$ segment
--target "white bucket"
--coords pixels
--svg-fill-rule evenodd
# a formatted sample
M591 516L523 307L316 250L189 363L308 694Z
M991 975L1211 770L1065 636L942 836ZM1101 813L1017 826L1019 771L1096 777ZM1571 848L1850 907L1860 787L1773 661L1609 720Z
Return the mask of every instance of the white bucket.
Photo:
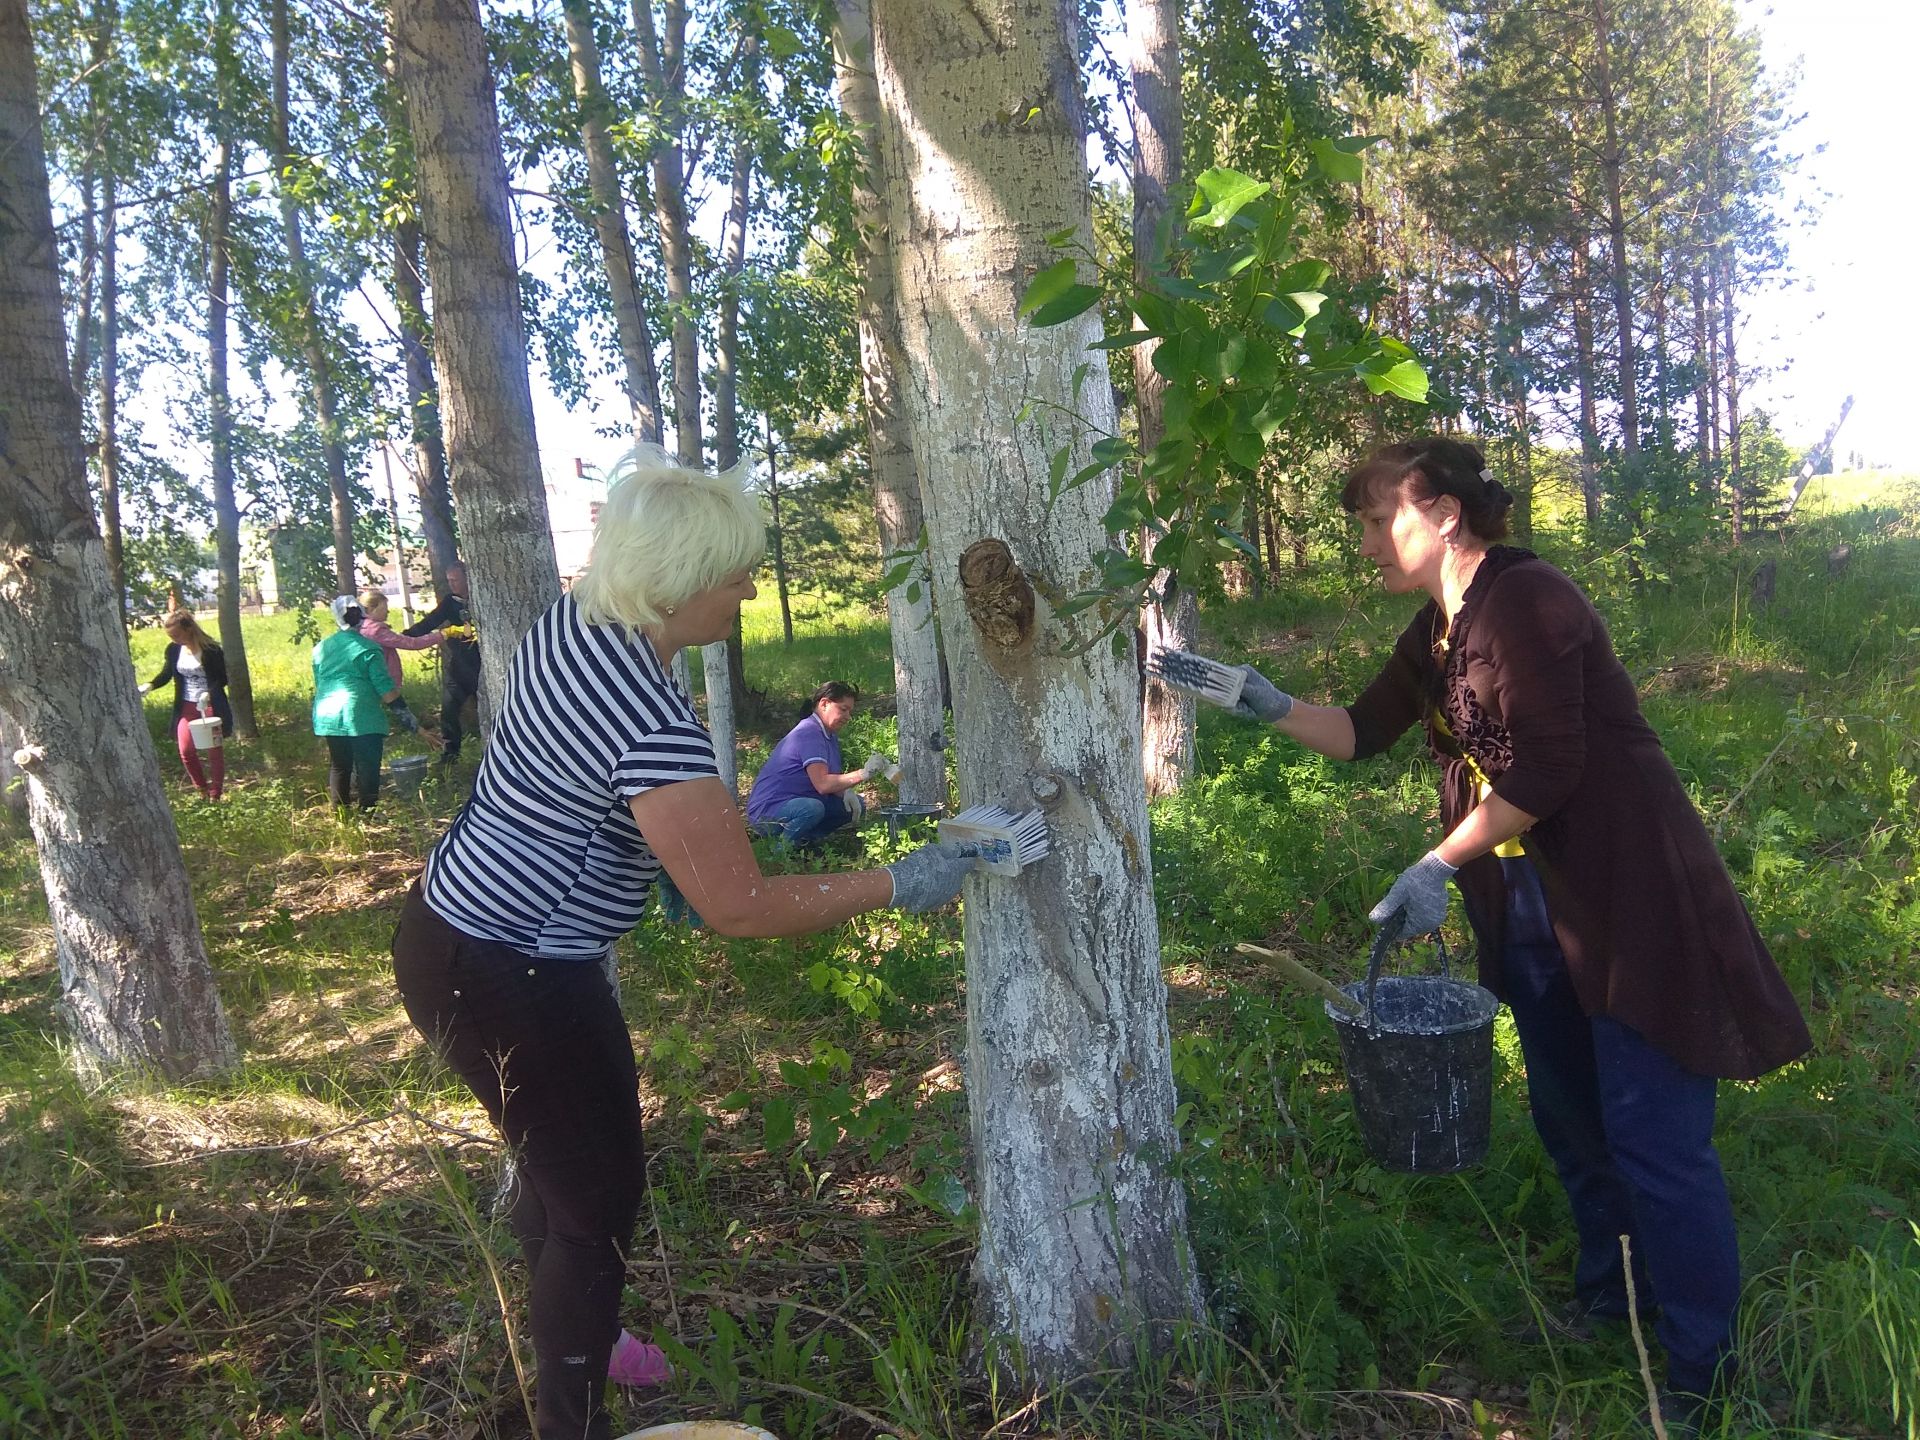
M196 750L205 751L220 748L223 744L221 720L217 717L192 718L189 722L189 731Z
M631 1432L621 1440L776 1440L775 1436L761 1428L736 1422L717 1420L698 1420L669 1423Z

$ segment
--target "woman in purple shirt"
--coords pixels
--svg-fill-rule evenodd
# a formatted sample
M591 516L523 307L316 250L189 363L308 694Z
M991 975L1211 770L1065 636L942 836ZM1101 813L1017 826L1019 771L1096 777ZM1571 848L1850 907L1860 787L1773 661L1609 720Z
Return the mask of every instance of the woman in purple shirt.
M796 849L816 845L832 832L858 820L865 809L857 787L881 775L887 759L874 753L860 769L844 770L838 734L853 714L859 694L852 684L836 679L818 687L800 721L780 741L755 778L747 803L748 822L765 832L776 834Z

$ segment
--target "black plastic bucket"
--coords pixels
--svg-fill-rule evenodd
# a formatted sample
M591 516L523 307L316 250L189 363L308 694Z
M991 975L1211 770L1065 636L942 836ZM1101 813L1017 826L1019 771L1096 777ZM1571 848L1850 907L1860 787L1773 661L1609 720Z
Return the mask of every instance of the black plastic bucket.
M1380 965L1398 933L1397 916L1376 937L1367 980L1341 987L1363 1007L1358 1015L1326 1002L1325 1010L1336 1026L1356 1118L1368 1155L1383 1168L1408 1173L1445 1174L1471 1167L1485 1159L1490 1139L1492 1078L1492 1031L1499 1000L1479 985L1445 975L1379 977Z

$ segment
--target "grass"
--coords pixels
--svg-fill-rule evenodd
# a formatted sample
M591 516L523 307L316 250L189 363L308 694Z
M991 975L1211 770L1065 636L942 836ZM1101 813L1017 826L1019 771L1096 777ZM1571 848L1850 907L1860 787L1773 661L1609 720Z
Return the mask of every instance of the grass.
M1233 957L1234 941L1268 938L1330 975L1356 970L1366 907L1433 832L1432 777L1410 743L1361 766L1338 766L1208 713L1197 780L1155 809L1155 863L1192 1221L1211 1322L1128 1367L1042 1397L980 1379L970 1313L959 920L879 914L806 942L729 942L646 923L620 951L625 1004L642 1058L654 1186L624 1316L682 1347L675 1394L617 1399L630 1427L686 1415L743 1415L788 1438L890 1431L914 1436L1619 1435L1644 1404L1630 1344L1525 1349L1502 1338L1508 1321L1564 1296L1570 1262L1564 1204L1527 1120L1517 1047L1504 1016L1497 1031L1494 1143L1489 1163L1464 1177L1402 1177L1372 1167L1357 1144L1333 1036L1314 1003ZM51 945L30 839L15 819L0 828L0 1434L63 1436L524 1436L522 1284L495 1203L501 1155L476 1106L418 1044L392 994L384 947L402 893L462 794L462 777L364 819L336 819L322 794L324 761L306 726L307 645L279 616L248 623L261 740L235 749L229 802L202 806L180 776L158 695L148 705L210 951L246 1065L217 1086L85 1088L64 1064ZM1920 727L1920 489L1839 476L1816 489L1797 533L1740 550L1649 551L1639 583L1544 540L1599 596L1622 653L1813 1024L1815 1056L1756 1084L1723 1086L1719 1136L1742 1228L1746 1373L1725 1435L1920 1437L1920 1119L1920 897L1915 888ZM1370 672L1407 610L1325 564L1254 601L1209 610L1212 643L1313 698L1347 696ZM824 677L849 677L874 699L846 740L850 755L889 745L885 621L826 598L802 597L796 644L782 647L770 595L746 615L749 679L782 718ZM414 709L433 713L431 673L407 657ZM863 831L842 864L888 854L884 832ZM1754 610L1750 576L1770 559L1776 599ZM151 675L163 638L139 634L135 669ZM744 738L748 772L784 724ZM1853 556L1837 577L1826 558L1843 541Z

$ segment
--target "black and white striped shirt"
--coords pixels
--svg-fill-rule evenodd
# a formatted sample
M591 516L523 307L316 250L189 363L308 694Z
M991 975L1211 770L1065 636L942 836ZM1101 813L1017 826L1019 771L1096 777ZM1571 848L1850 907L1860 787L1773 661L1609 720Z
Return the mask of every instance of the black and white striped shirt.
M660 866L638 830L627 801L658 786L718 773L711 739L645 639L614 625L586 625L568 594L542 615L514 651L503 702L471 796L429 857L422 885L428 906L457 930L541 957L598 960L640 917Z

